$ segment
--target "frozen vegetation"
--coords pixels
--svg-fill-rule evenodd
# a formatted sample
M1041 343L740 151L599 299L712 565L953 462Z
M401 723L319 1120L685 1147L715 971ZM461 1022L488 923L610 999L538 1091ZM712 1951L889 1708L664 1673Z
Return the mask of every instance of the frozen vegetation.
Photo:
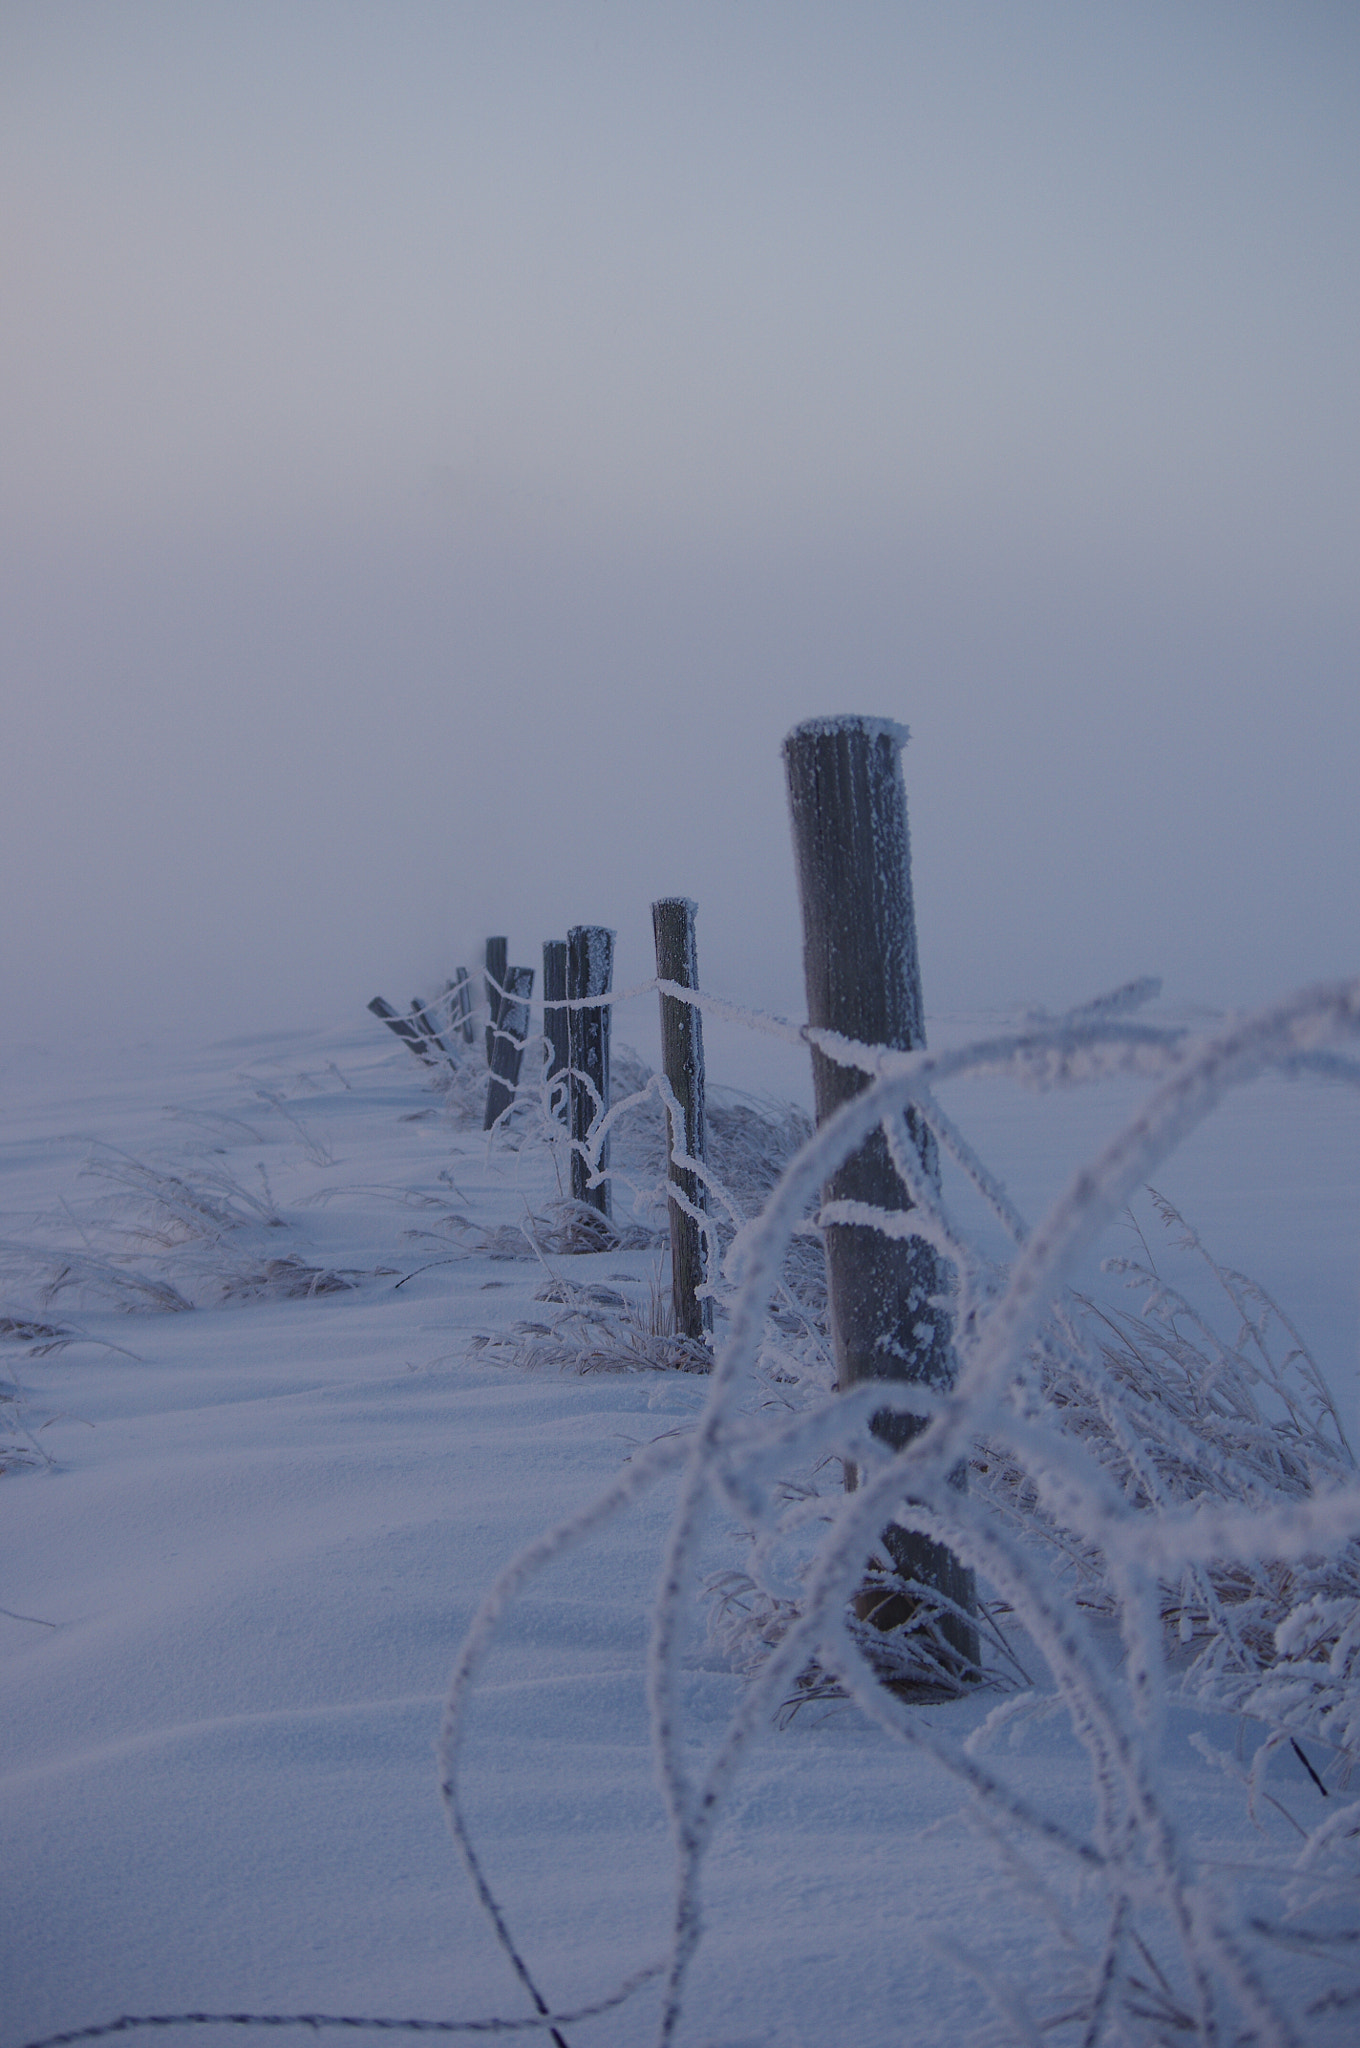
M481 1050L424 1070L380 1028L113 1061L15 1054L4 1075L0 1650L5 1658L3 2044L11 2048L133 2015L380 2016L604 2044L1349 2042L1360 2014L1360 1568L1355 1349L1357 986L1337 986L1193 1031L1146 1010L1142 987L1060 1018L937 1032L940 1050L898 1055L821 1039L870 1083L820 1131L782 1102L712 1089L707 1174L715 1344L675 1336L667 1316L664 1084L616 1041L608 1139L613 1221L568 1200L567 1139L535 1082L486 1137ZM835 1392L816 1218L834 1164L882 1122L915 1207L853 1220L926 1235L949 1262L957 1383L909 1401L930 1423L894 1457L869 1427L890 1391ZM960 1667L931 1598L895 1580L879 1539L893 1520L948 1544L977 1571L984 1650L980 1676ZM901 1137L907 1107L933 1127L944 1163L938 1184Z

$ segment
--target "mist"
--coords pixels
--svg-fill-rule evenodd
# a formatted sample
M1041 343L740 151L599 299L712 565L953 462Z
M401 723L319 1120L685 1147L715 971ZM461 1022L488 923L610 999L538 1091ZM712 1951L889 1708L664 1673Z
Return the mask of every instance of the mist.
M6 1040L303 1027L438 984L495 929L525 961L574 921L616 926L620 982L648 976L652 896L696 897L704 983L741 1001L798 1009L800 945L778 743L800 717L848 709L902 720L927 1010L1073 1002L1135 974L1160 973L1175 1000L1225 1007L1356 970L1357 769L1355 92L1360 33L1350 9L929 6L119 5L12 0L0 16L0 130L7 298L0 487Z

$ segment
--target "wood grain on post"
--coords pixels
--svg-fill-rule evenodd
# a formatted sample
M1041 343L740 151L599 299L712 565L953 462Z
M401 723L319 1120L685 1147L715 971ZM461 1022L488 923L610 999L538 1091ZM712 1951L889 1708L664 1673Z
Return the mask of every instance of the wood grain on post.
M467 968L462 966L457 969L454 981L449 984L446 992L452 997L452 1013L457 1023L457 1028L464 1042L470 1046L474 1041L474 1029L472 1019L472 1004L471 983Z
M569 1013L565 1006L567 994L567 944L564 939L544 942L543 956L544 1031L545 1045L545 1081L550 1091L550 1101L555 1100L555 1113L566 1122L567 1084L556 1080L558 1076L565 1076L571 1064Z
M889 721L849 716L800 724L783 742L804 933L804 963L809 1022L854 1040L907 1051L925 1046L925 1031L911 882L906 798L900 756L907 733ZM873 1379L916 1382L937 1390L953 1383L954 1363L946 1296L948 1272L934 1248L920 1239L894 1240L869 1226L836 1224L824 1231L834 1351L842 1389ZM898 1571L940 1592L969 1614L975 1612L974 1576L945 1546L893 1526L883 1538ZM911 1206L880 1129L843 1164L824 1189L826 1200L852 1200L895 1211ZM869 1077L812 1049L817 1122L869 1085ZM884 1412L873 1420L875 1435L900 1448L925 1426L925 1419ZM946 1617L941 1631L963 1657L976 1664L979 1654L976 1626ZM933 1139L913 1117L906 1127L928 1174L938 1172Z
M669 1113L669 1181L693 1209L706 1210L705 1183L693 1170L676 1165L678 1151L701 1163L705 1156L705 1079L701 1014L697 1006L662 991L659 997L663 1072L679 1107L679 1120ZM674 1323L677 1334L700 1341L712 1327L712 1299L696 1292L705 1280L702 1228L696 1219L672 1195L669 1208ZM652 911L658 980L692 989L697 987L696 905L686 898L654 901Z
M504 969L502 980L504 992L499 1007L491 1058L491 1071L484 1117L484 1129L489 1130L513 1103L518 1085L529 1022L529 1003L534 983L534 970L528 967L510 966Z
M485 1046L487 1067L491 1068L495 1033L505 982L508 954L508 940L504 935L486 939L484 984L487 1006L487 1021L485 1029Z
M573 1199L592 1205L607 1217L612 1207L607 1177L591 1185L585 1149L594 1124L609 1108L610 1006L603 1004L593 1007L573 1007L568 1010L570 1037L569 1086L569 1131L572 1142L571 1187ZM567 942L567 996L571 1003L608 994L612 980L614 931L601 927L571 927ZM608 1138L604 1139L596 1165L602 1176L608 1171Z

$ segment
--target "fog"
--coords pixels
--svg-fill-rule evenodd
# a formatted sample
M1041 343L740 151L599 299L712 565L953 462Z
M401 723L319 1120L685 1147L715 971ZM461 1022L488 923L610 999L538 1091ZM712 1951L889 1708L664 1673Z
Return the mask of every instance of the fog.
M4 400L0 423L4 1037L10 1043L171 1030L222 1035L326 1022L439 983L498 929L525 961L574 921L616 925L621 980L646 978L654 894L698 899L702 979L737 1000L797 1008L800 945L778 744L799 717L846 709L902 719L927 1009L1061 1004L1150 971L1178 1001L1233 1006L1360 967L1356 531L1360 16L1328 5L580 5L6 0L0 12Z

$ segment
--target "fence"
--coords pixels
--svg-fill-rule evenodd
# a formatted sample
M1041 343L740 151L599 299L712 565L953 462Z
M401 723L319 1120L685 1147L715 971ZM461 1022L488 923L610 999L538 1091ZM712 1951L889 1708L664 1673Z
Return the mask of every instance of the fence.
M809 1023L795 1027L699 992L692 905L670 898L653 906L658 976L642 989L612 992L606 934L585 926L545 951L545 1031L533 1040L507 1007L523 998L502 956L488 1029L542 1059L489 1124L527 1107L572 1155L574 1193L608 1217L609 1134L649 1096L660 1095L669 1121L668 1193L676 1324L711 1349L712 1387L699 1428L638 1453L606 1494L513 1559L485 1601L457 1661L441 1736L441 1787L454 1836L517 1971L547 2013L489 1886L462 1807L457 1770L468 1698L502 1613L537 1572L666 1477L679 1487L651 1623L649 1678L654 1745L678 1862L671 1950L618 1992L662 1976L658 2039L673 2039L702 1925L702 1860L745 1751L779 1705L836 1693L955 1777L1016 1858L1056 1859L1105 1901L1098 1934L1054 1953L1054 2004L1077 2037L1297 2040L1288 2005L1259 1958L1262 1939L1288 1940L1285 1876L1264 1920L1182 1839L1160 1764L1161 1727L1171 1696L1258 1715L1269 1731L1252 1770L1254 1800L1282 1743L1319 1742L1344 1766L1360 1752L1360 1486L1337 1409L1296 1331L1234 1275L1220 1275L1242 1322L1235 1343L1191 1334L1190 1310L1148 1271L1150 1303L1113 1344L1064 1289L1076 1261L1166 1154L1232 1090L1266 1071L1360 1083L1360 1067L1338 1050L1360 1030L1360 981L1307 992L1201 1040L1137 1015L1156 985L1141 981L1060 1017L938 1054L924 1047L896 728L863 719L801 727L785 745L804 917ZM938 1102L939 1085L969 1073L1052 1087L1120 1075L1149 1083L1146 1104L1032 1230ZM810 1047L819 1121L755 1217L740 1216L706 1161L701 1021L705 1010ZM1084 1832L1017 1796L998 1773L915 1711L920 1700L1030 1684L1020 1653L1041 1659L1091 1762L1091 1825ZM749 1656L750 1682L716 1749L698 1770L687 1760L679 1678L696 1595L703 1591ZM789 1250L812 1230L824 1244L838 1398L823 1400L773 1310ZM611 1103L608 1019L613 1006L650 989L661 1000L664 1073ZM1351 1898L1360 1895L1360 1806L1303 1833L1301 1861ZM1013 1241L1013 1262L999 1271L948 1212L937 1169L941 1152L970 1180ZM698 1583L701 1534L714 1514L746 1523L753 1561L739 1591ZM1118 1624L1123 1666L1114 1669L1086 1619L1090 1609ZM785 1556L824 1524L791 1596ZM839 1499L806 1480L830 1460L846 1474ZM1308 1934L1318 1957L1343 1939L1333 1929Z

